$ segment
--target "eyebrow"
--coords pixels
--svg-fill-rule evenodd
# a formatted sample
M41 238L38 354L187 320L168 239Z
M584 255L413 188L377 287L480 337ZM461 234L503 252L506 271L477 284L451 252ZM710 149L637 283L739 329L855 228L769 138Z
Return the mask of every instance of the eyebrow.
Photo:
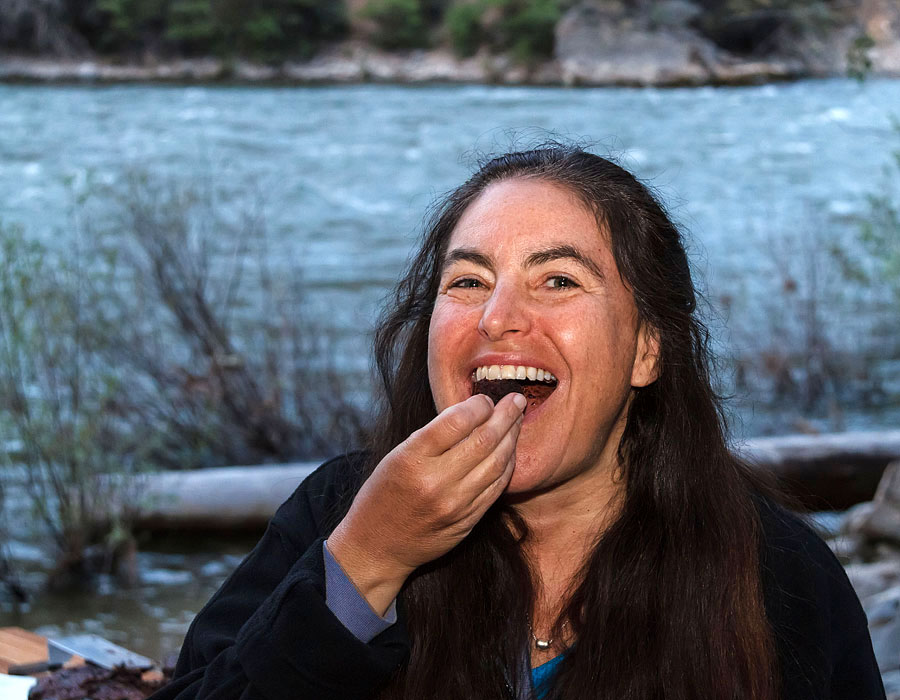
M600 280L604 280L605 276L602 270L596 262L574 246L567 244L561 244L542 249L529 254L525 261L525 267L530 268L561 259L570 259L580 264ZM442 267L442 271L455 262L466 261L494 272L493 260L487 255L471 248L458 248L449 252L446 256Z
M448 253L444 259L441 271L443 272L448 267L456 262L469 262L478 266L483 267L492 272L494 271L493 263L490 257L471 248L456 248Z
M604 280L605 276L602 270L596 262L574 246L567 244L562 244L533 252L526 259L525 263L526 267L532 267L561 259L571 259L578 263L589 271L600 280Z

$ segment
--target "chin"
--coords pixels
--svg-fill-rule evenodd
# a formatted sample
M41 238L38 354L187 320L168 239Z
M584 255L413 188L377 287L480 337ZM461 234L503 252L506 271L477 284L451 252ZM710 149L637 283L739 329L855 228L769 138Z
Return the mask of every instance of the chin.
M551 462L546 459L541 459L534 455L517 453L516 463L512 477L504 492L510 495L527 493L546 489L550 480Z

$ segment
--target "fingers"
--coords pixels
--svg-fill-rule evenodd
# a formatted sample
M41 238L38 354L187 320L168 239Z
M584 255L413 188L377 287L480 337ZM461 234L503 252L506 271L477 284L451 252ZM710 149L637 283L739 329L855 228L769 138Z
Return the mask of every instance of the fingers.
M503 397L497 404L488 420L476 427L467 438L448 451L448 456L452 456L455 462L473 467L492 455L513 426L522 418L525 405L525 397L520 394L512 394ZM505 463L505 458L499 467Z
M480 519L487 510L502 494L511 480L516 464L515 443L513 448L503 467L502 471L493 480L489 480L492 473L484 471L488 481L483 485L471 504L470 511L475 519Z
M466 474L462 482L463 489L470 493L473 499L497 480L502 478L508 467L511 460L514 464L516 447L524 416L520 414L509 427L494 449L481 460ZM461 449L464 445L460 445L457 449Z
M425 426L410 436L410 442L415 442L424 457L431 457L442 455L467 437L477 428L493 416L495 407L488 396L477 394L460 403L449 407Z

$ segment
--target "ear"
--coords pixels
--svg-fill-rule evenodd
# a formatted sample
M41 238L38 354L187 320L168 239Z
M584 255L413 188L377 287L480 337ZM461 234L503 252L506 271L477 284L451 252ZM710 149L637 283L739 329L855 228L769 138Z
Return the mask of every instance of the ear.
M632 370L631 383L632 387L642 387L652 384L658 377L659 351L660 346L658 331L642 320L638 332L636 352Z

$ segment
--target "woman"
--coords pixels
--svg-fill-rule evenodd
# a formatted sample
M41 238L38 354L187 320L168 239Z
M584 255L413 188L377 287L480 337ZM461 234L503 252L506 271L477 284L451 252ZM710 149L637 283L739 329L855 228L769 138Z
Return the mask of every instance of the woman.
M576 148L552 146L490 160L438 208L376 337L376 357L384 387L384 406L370 450L327 462L280 508L259 545L198 616L188 633L173 682L157 698L464 698L798 700L885 697L862 610L838 561L806 526L774 504L757 475L727 451L718 401L710 386L705 330L695 317L695 295L680 235L648 190L620 167Z

